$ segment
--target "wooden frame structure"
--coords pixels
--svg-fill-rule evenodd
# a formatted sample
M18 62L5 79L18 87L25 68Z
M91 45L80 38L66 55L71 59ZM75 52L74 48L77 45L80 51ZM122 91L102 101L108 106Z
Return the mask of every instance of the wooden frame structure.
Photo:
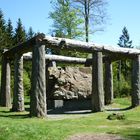
M24 111L23 80L23 59L28 60L32 60L32 72L31 87L30 116L41 117L45 117L47 113L46 100L46 83L45 78L47 73L45 74L46 69L45 68L45 61L57 61L67 63L76 63L80 64L91 65L93 69L92 76L92 111L96 112L104 110L104 103L108 104L112 102L113 96L112 63L110 62L124 58L129 58L133 59L132 94L132 106L134 107L140 105L140 50L114 47L101 45L90 43L83 42L69 39L50 37L48 37L43 34L40 34L28 41L22 44L2 53L2 67L1 84L0 101L0 105L8 107L11 106L10 87L10 61L14 59L14 92L12 110L15 111ZM45 55L45 47L48 48L67 50L75 50L81 52L93 53L92 59L79 58L66 57L62 56L50 55ZM106 85L103 84L103 61L105 64L105 77ZM32 55L22 55L28 52L32 52ZM105 87L105 95L104 92L104 85Z

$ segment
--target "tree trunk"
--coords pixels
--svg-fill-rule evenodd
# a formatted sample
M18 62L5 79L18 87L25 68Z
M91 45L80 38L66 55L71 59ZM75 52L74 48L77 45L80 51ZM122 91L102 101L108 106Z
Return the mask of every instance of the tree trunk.
M14 70L14 87L13 102L12 111L24 111L24 97L23 82L23 56L19 54L15 54Z
M139 54L135 60L133 60L133 64L132 77L132 107L139 106L140 104L140 56Z
M111 104L113 99L113 76L112 69L112 65L110 60L109 60L105 62L105 78L104 82L105 88L104 87L105 91L105 104L108 105L106 104Z
M86 38L86 42L90 41L89 40L89 17L88 12L89 8L88 10L89 6L88 8L88 2L86 0L84 5L85 11L85 28Z
M2 72L1 77L1 86L0 101L0 106L9 107L11 106L11 101L10 86L10 62L3 54L2 59L2 65L1 74Z
M35 116L36 117L45 117L46 115L46 89L45 66L45 45L41 45L38 43L33 47L33 51L32 68L32 86L31 84L32 88L31 96L30 113L31 117Z
M93 58L92 73L92 96L91 94L92 100L92 111L95 112L103 111L104 109L104 98L103 83L103 71L102 56L102 52L97 52L93 54Z
M120 95L121 89L121 67L122 63L121 62L123 61L119 60L118 63L118 69L117 78L118 82L117 80L118 86L118 92L119 94L117 95L122 96Z

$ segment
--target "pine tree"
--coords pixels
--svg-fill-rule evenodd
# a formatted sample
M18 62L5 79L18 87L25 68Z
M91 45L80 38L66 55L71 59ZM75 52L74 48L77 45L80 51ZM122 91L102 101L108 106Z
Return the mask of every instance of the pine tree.
M25 40L26 42L26 33L24 27L23 27L21 19L19 17L17 24L17 28L15 30L15 36L14 37L15 41L15 45L18 45L24 42Z
M7 43L6 47L8 48L15 47L13 46L14 44L14 33L12 23L10 19L9 18L6 28L6 43Z
M4 18L4 16L2 10L0 10L0 48L1 50L5 48L6 48L6 40L5 42L6 34L6 24Z
M123 87L122 83L123 84L121 81L122 81L122 78L124 78L124 79L127 83L128 85L131 84L127 82L129 81L130 79L131 75L131 71L132 67L131 64L131 60L119 60L118 63L117 79L118 81L118 90L120 90L120 87ZM127 48L133 48L132 44L132 40L130 40L129 34L127 29L125 26L122 31L122 35L120 36L118 44L120 47Z
M27 34L27 38L28 40L34 37L35 35L34 31L33 31L32 27L29 27L28 33Z
M132 44L132 40L130 40L129 34L127 29L125 26L122 31L122 35L120 36L118 45L121 47L126 48L133 48Z

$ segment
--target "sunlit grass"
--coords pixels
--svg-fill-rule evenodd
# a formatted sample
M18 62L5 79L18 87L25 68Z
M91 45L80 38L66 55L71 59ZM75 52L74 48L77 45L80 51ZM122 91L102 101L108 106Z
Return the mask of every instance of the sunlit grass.
M84 116L72 115L69 119L64 117L64 119L53 119L49 118L43 119L33 118L29 118L29 112L20 112L22 113L14 112L10 112L9 109L0 107L0 140L53 140L60 140L67 139L68 136L78 133L105 133L121 135L125 137L131 137L132 140L139 140L140 136L140 107L125 111L119 111L122 113L126 116L126 120L113 120L111 121L106 119L109 114L115 112L115 111L111 112L105 111L106 112L97 113L93 113ZM126 107L128 101L128 103L130 102L126 99L116 99L113 105L114 108L114 104L120 107ZM27 105L26 107L30 106L26 103ZM29 101L27 98L26 102ZM74 117L77 116L79 117Z

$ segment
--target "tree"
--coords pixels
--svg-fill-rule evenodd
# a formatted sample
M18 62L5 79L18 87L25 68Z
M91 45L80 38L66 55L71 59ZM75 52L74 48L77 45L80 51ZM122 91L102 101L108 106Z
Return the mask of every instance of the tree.
M6 40L7 44L6 47L8 48L15 47L13 46L14 42L14 33L12 23L10 19L9 18L6 28Z
M34 31L33 31L32 27L29 27L29 29L27 35L27 39L30 39L34 37L35 35Z
M17 28L15 30L15 36L14 37L15 41L15 45L18 45L22 43L26 40L26 33L24 27L23 27L21 19L19 17L17 24Z
M126 48L133 48L132 44L132 40L130 40L129 34L127 29L125 26L122 31L122 35L120 36L118 45L121 47ZM121 70L123 73L126 80L128 76L129 72L130 74L131 66L130 62L131 64L131 62L127 60L128 61L125 60L123 61L119 61L119 66L118 64L119 69L118 76L118 80L120 80Z
M129 34L127 29L125 26L122 31L122 35L120 36L118 45L121 47L126 48L133 48L132 44L132 40L130 40Z
M2 49L6 47L6 40L5 42L6 34L6 25L4 17L2 10L0 10L0 49Z
M72 38L78 38L82 36L83 34L83 33L80 28L80 26L83 22L84 21L79 18L78 19L77 13L80 12L76 9L72 8L71 3L71 1L69 0L52 0L51 3L53 7L54 11L50 12L49 16L53 21L53 28L54 28L53 32L56 34L63 35L59 37L62 37L74 39Z
M126 82L127 80L128 86L129 84L128 82L131 75L131 68L132 68L131 64L131 60L119 60L118 63L117 79L118 81L118 90L120 90L120 87L123 86L121 80L122 82L123 77ZM127 48L133 48L132 44L132 40L130 40L129 34L127 29L125 26L122 31L122 35L120 36L118 44L120 47Z
M71 0L74 2L73 7L74 7L80 11L80 12L79 16L84 19L84 23L86 40L87 43L89 40L89 34L91 34L95 32L96 31L100 31L104 30L101 28L97 28L96 30L95 26L97 27L99 25L103 24L105 22L106 16L106 10L105 8L107 3L106 0Z

